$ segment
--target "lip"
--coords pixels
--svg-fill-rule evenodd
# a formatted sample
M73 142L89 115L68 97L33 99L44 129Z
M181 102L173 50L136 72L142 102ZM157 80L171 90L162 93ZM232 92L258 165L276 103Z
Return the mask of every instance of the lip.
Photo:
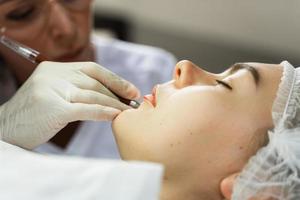
M83 48L78 48L78 49L70 53L64 54L61 56L59 56L58 58L54 59L59 62L68 62L73 61L80 57L84 51L85 48L81 47Z
M156 93L157 95L157 90L158 86L157 85L152 89L152 93L144 96L144 100L149 103L154 107L156 107L157 100L157 96Z

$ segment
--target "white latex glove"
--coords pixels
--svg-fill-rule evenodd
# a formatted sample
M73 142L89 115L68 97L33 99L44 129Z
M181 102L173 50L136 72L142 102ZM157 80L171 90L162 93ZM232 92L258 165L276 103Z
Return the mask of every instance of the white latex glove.
M111 120L117 116L121 111L130 107L120 102L107 88L122 97L129 99L133 99L139 96L139 91L135 86L119 77L106 69L92 62L66 63L44 62L40 64L29 78L11 99L0 107L0 139L9 143L28 149L32 149L43 143L45 143L70 122L81 120Z

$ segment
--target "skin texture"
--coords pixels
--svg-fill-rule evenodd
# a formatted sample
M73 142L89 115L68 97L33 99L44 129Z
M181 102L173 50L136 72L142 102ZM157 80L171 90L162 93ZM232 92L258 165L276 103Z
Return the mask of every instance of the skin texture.
M9 29L8 26L5 34L9 37L34 49L42 53L50 61L70 62L79 61L94 61L94 50L90 42L90 35L92 24L91 9L91 5L81 11L74 11L67 9L55 1L50 1L46 0L42 2L48 2L41 13L41 15L33 20L25 21L27 20L15 21L13 22L14 26ZM36 67L35 65L9 51L4 47L0 45L0 55L4 60L6 65L12 72L15 76L16 80L19 85L23 84L31 74ZM30 4L28 0L11 0L4 3L0 3L0 18L5 18L11 13L18 11L19 12L26 12ZM78 125L76 121L75 123L71 123L51 140L59 146L65 147L69 140L72 136ZM91 4L93 1L87 0Z
M213 74L203 70L189 61L181 61L175 67L172 81L159 85L154 89L156 96L156 106L151 105L151 95L147 97L138 110L128 110L121 113L113 122L113 128L122 158L126 160L142 160L163 163L166 169L161 196L163 200L223 199L220 189L221 180L234 173L240 171L249 159L265 141L267 130L273 127L271 109L281 77L283 67L279 65L256 63L245 63L252 66L258 71L260 78L256 86L254 78L248 70L242 69L230 74L229 70L219 74ZM215 80L221 80L231 86L232 90L219 83Z

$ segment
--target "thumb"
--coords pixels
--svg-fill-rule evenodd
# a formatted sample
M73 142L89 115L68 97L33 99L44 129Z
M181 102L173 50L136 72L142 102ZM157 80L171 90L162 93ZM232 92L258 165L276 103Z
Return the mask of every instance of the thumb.
M232 174L226 177L221 181L220 185L220 189L223 196L228 200L230 200L232 195L233 189L234 184L236 179L239 174L240 173L235 173L233 174Z

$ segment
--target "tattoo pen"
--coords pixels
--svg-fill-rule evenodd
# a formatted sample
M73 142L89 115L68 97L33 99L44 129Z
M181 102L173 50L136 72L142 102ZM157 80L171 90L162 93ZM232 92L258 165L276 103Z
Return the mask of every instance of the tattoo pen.
M11 39L4 35L1 35L0 38L0 43L10 49L17 54L30 61L35 64L38 64L44 61L46 61L46 57L45 57L39 52L33 49ZM114 95L118 97L121 102L134 108L138 108L140 105L140 103L134 100L131 100L123 98L117 95L111 91Z

